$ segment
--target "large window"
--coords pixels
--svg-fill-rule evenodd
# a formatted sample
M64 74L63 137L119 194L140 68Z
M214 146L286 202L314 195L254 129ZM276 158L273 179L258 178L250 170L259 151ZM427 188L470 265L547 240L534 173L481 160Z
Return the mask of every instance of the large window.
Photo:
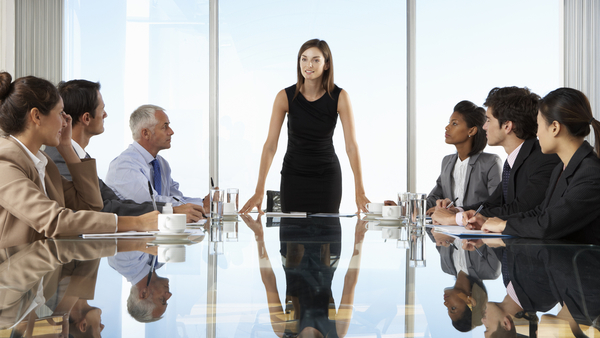
M417 189L421 192L430 192L440 172L442 156L456 152L455 147L444 143L444 131L455 104L462 100L469 100L482 106L489 91L495 87L513 86L526 87L541 96L560 86L560 1L549 1L539 0L526 2L512 0L508 1L446 1L418 2L417 13L417 152ZM503 147L488 147L483 151L499 154L502 159L507 158Z
M105 133L93 138L86 150L97 159L99 175L103 178L111 161L132 142L128 121L132 110L143 104L154 104L165 108L174 131L171 149L160 152L171 164L174 179L180 182L182 192L189 196L203 196L207 195L208 159L208 2L186 1L109 0L100 2L67 0L65 6L65 80L81 78L101 82L101 90L109 117L105 121Z

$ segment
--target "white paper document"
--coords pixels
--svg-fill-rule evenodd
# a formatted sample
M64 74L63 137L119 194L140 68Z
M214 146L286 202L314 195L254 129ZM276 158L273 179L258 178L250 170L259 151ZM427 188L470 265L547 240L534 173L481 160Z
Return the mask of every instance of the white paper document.
M501 233L493 233L485 232L482 230L468 230L463 226L449 225L434 225L434 231L441 232L449 235L463 237L512 237L509 235L505 235Z

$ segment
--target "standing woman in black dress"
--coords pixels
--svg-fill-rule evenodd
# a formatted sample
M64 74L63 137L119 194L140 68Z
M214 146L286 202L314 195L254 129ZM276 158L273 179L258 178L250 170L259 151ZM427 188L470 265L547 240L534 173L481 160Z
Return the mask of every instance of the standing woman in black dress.
M275 154L282 125L286 116L288 117L288 145L281 173L281 201L282 211L325 212L338 213L341 200L342 190L341 168L333 146L332 138L338 116L343 126L346 150L354 175L356 204L359 211L366 211L366 205L369 201L366 196L363 184L359 152L356 140L353 113L349 97L346 91L336 86L333 77L333 63L330 49L324 40L312 39L303 44L298 54L297 74L298 78L296 84L279 92L276 97L270 122L268 136L263 148L255 193L241 209L240 213L247 213L256 206L260 212L265 189L266 177Z

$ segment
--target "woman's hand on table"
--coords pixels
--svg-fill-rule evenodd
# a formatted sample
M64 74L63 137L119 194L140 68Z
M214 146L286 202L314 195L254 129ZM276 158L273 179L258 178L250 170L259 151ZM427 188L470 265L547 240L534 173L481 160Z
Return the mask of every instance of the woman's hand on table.
M261 209L263 198L264 193L255 193L246 203L240 210L239 212L243 214L250 212L251 212L255 206L258 210L259 214L263 214L263 212Z
M370 203L370 201L366 196L366 194L362 193L358 193L355 198L357 207L357 213L363 212L365 213L369 212L368 211L365 204Z

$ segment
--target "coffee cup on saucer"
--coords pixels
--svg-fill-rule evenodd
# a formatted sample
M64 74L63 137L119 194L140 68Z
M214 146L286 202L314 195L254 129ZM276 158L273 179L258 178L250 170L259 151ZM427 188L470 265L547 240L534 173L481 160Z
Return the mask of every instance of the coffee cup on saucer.
M184 245L158 245L158 261L161 263L172 263L185 262L186 254L186 250Z
M381 214L382 210L382 207L385 205L382 203L376 203L372 202L366 204L366 208L369 212L371 214Z
M185 231L186 227L186 214L158 214L158 228L160 232L175 233L179 233Z
M384 219L397 220L401 215L401 207L399 206L383 206L382 209L382 216Z

